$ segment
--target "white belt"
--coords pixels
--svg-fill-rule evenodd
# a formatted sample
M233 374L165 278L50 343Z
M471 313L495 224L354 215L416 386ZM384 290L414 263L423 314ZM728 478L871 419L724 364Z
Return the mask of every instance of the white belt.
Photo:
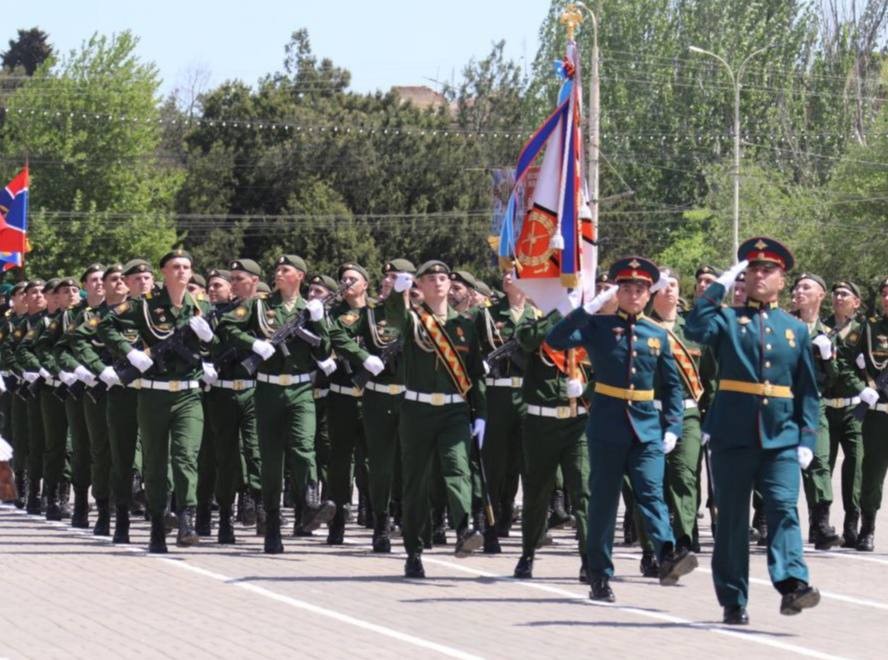
M256 386L256 380L234 379L236 380L223 380L217 381L212 384L212 388L218 388L236 391L242 391Z
M2 370L1 372L0 370L0 376L7 377L9 377L13 375L14 374L10 371L6 370Z
M877 403L874 407L869 409L871 410L884 413L888 413L888 403Z
M823 400L826 406L830 408L844 408L850 406L859 404L861 400L860 401L859 395L851 398L824 398Z
M309 373L273 375L261 373L257 374L257 381L283 386L287 386L310 382L313 378L314 372Z
M405 390L405 386L398 384L391 384L387 385L368 381L365 386L365 388L376 392L396 396L402 394Z
M335 384L330 384L330 391L340 394L356 398L361 398L363 394L362 390L356 387L352 387L342 386Z
M51 386L54 387L59 387L63 385L64 384L61 380L55 379L51 379L47 381L46 380L46 384Z
M578 406L576 410L576 415L572 416L570 406L549 407L527 404L527 414L533 416L554 418L561 419L566 419L585 415L587 411L584 407Z
M697 402L693 399L683 399L683 407L685 410L698 408ZM654 400L653 403L656 410L662 410L662 402L659 400Z
M313 390L313 398L317 400L318 399L326 398L329 393L329 388L317 388Z
M523 384L523 378L519 377L512 377L508 378L485 378L485 384L490 387L506 387L516 389L521 388Z
M142 385L142 379L137 378L132 381L128 384L126 386L127 388L134 389L141 389Z
M154 381L146 379L140 379L140 385L139 389L147 389L163 391L176 392L200 388L200 382L196 380L188 380Z
M423 393L405 389L405 399L411 401L415 401L428 404L434 406L441 406L451 404L464 403L463 397L458 394L430 393Z

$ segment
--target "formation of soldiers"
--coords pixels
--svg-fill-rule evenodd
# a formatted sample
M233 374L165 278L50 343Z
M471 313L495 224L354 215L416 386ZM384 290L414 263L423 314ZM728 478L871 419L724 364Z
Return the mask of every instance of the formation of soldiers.
M131 515L145 515L151 524L149 553L167 553L166 536L175 530L177 546L190 546L215 532L219 544L234 544L237 521L264 538L264 553L283 553L282 509L293 508L293 536L309 536L326 524L328 545L342 545L358 487L357 523L373 529L372 551L390 553L392 534L400 533L406 552L405 577L425 578L421 554L455 530L455 556L501 552L499 539L510 535L520 481L522 547L514 577L532 579L535 552L553 527L575 526L580 577L596 600L613 601L611 556L620 494L628 505L623 531L643 544L642 573L670 586L697 566L699 508L707 502L715 531L714 581L727 623L746 624L749 543L769 546L769 567L785 615L816 605L820 595L808 583L796 506L802 481L810 513L809 541L822 551L840 545L871 552L888 460L888 278L880 286L881 313L865 316L856 284L802 272L792 286L792 314L780 310L776 301L794 264L790 251L772 239L754 238L741 245L737 266L723 273L707 265L697 270L692 309L680 298L678 273L639 257L621 259L599 277L597 298L577 310L543 314L525 297L512 272L502 277L501 292L437 260L416 267L403 257L386 263L372 298L373 276L357 263L343 263L334 277L312 275L301 256L280 255L269 287L257 262L244 257L199 276L185 250L172 250L155 267L141 258L115 265L91 264L75 278L34 279L9 286L0 337L2 435L11 441L19 509L88 529L94 501L93 533L128 544ZM842 534L830 527L831 478L839 447L842 451ZM821 305L831 295L833 316L821 320ZM700 493L704 465L710 492Z

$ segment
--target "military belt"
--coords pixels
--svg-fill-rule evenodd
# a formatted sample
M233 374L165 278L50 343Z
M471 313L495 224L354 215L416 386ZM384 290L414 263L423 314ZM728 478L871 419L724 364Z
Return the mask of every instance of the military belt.
M277 375L257 373L257 381L282 386L287 386L310 382L313 380L314 372L295 374L285 374Z
M875 407L870 408L870 410L884 413L888 413L888 403L877 403Z
M65 384L59 379L50 379L46 381L46 384L51 386L54 387L59 387Z
M527 414L533 416L562 419L574 418L580 416L586 415L587 411L583 406L577 406L575 414L571 414L571 406L565 406L549 407L527 404Z
M370 381L366 383L365 388L376 392L396 396L402 394L405 390L405 386L398 384L381 384Z
M615 398L631 401L654 401L654 390L637 390L633 387L629 388L625 388L617 387L598 382L594 386L595 393Z
M698 404L696 400L692 399L683 399L683 407L685 410L698 408ZM658 410L662 410L663 406L662 401L658 400L654 400L654 407Z
M222 380L212 383L212 387L236 391L242 391L256 386L256 380L250 380L236 379L234 380Z
M200 382L196 380L182 380L160 381L154 381L146 379L140 379L140 389L147 389L174 392L185 391L200 388Z
M858 396L848 398L824 398L823 400L825 405L830 408L835 408L839 409L859 404L861 400Z
M415 401L435 406L442 406L452 404L464 403L463 397L459 394L429 393L423 393L405 389L405 399L411 401Z
M342 386L335 384L331 384L329 390L338 394L339 394L356 398L362 398L363 392L360 388L354 387Z
M781 398L792 398L793 394L790 386L776 385L767 382L759 383L726 379L719 380L718 389L721 391L726 391L742 393L766 397Z
M485 378L485 384L489 387L505 387L515 389L521 388L523 384L523 378L519 377L511 377L507 378Z

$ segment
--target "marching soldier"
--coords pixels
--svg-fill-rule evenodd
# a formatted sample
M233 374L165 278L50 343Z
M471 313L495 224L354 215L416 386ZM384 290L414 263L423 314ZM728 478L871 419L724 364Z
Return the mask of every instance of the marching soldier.
M3 368L3 378L8 391L4 396L8 402L9 419L10 437L16 453L13 461L18 498L15 504L18 509L24 508L28 491L28 482L30 478L28 471L29 441L27 403L25 398L18 389L24 386L21 376L21 371L15 358L15 350L18 343L25 333L24 328L27 321L28 306L26 292L27 281L15 283L11 292L11 313L4 319L2 346Z
M613 574L612 549L616 513L624 473L628 472L639 510L659 559L660 585L672 585L697 566L696 556L686 548L676 547L663 494L665 455L672 451L682 431L682 388L666 331L642 314L655 284L662 286L660 273L651 261L638 257L619 259L610 267L610 280L619 285L594 298L583 308L572 311L550 331L547 340L554 349L562 350L582 346L588 353L595 370L595 381L587 430L590 468L590 480L587 560L591 599L612 602L616 599L608 581ZM595 315L613 295L618 299L619 307L616 315ZM660 413L654 406L656 385L662 404Z
M707 416L704 431L709 434L719 515L712 566L716 593L724 611L725 624L748 624L748 528L750 495L754 486L761 490L768 527L768 565L772 583L782 596L780 614L794 615L819 603L819 591L809 585L797 510L801 466L805 470L813 458L819 415L818 395L808 331L805 324L778 308L777 298L785 285L785 272L791 269L795 260L787 248L771 238L752 238L741 244L737 257L741 261L721 276L696 301L684 327L687 337L714 348L719 368L718 390ZM722 299L738 274L746 268L747 300L745 307L723 307Z

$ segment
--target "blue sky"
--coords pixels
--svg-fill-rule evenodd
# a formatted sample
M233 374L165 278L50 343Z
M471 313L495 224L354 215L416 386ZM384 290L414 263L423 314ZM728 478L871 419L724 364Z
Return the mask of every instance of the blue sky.
M47 32L58 51L66 52L77 47L95 31L106 34L130 28L141 39L138 55L157 64L163 79L162 93L187 84L194 71L208 71L210 87L233 77L252 84L263 74L279 69L284 55L283 48L293 30L302 27L308 28L314 53L352 71L352 89L364 93L397 85L425 84L435 87L427 78L450 81L470 59L483 57L497 39L506 39L507 56L517 61L533 61L538 45L538 32L549 6L548 0L440 0L436 2L385 0L374 2L314 0L190 1L155 0L138 2L115 0L46 0L19 4L12 23L6 22L0 33L2 50L18 29L37 26Z

